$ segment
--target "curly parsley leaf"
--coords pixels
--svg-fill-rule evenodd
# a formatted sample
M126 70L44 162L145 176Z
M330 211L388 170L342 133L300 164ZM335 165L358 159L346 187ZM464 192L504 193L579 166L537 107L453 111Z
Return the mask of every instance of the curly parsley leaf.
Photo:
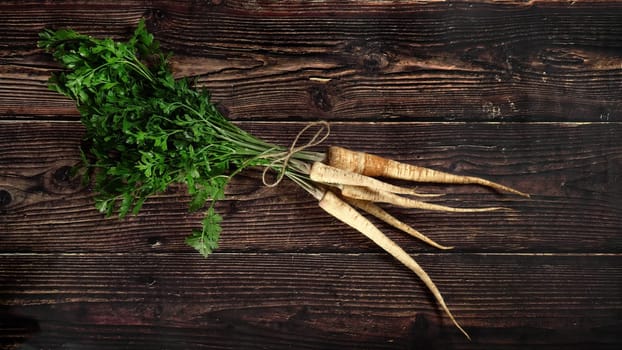
M231 176L249 166L271 166L275 157L282 157L283 148L265 142L242 130L223 116L211 101L207 91L194 88L188 79L175 79L167 62L168 56L163 53L153 35L147 31L145 23L141 21L132 36L125 42L96 38L67 29L42 31L39 46L47 50L65 68L54 73L49 81L50 88L74 100L86 130L86 145L82 150L86 179L94 183L95 205L103 213L122 217L139 212L146 198L164 191L172 184L179 183L185 184L191 197L190 210L199 210L211 201L200 231L195 231L187 242L205 256L215 249L220 232L220 217L213 211L213 201L223 198L225 189ZM304 181L305 174L297 173L291 178L299 182ZM288 169L288 176L297 170Z
M211 206L206 212L204 219L202 221L202 230L193 230L192 235L186 238L185 243L194 248L205 257L212 253L218 246L221 228L220 224L223 218L213 210Z

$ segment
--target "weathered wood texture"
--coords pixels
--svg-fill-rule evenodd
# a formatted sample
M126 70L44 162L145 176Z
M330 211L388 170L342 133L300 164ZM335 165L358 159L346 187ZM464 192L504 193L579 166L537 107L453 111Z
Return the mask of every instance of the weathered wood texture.
M403 349L619 349L622 345L622 124L622 3L615 1L291 1L118 1L113 4L81 1L2 1L0 9L0 349ZM246 129L269 140L286 146L307 121L320 118L334 122L328 142L444 170L489 178L534 194L532 199L501 195L476 186L424 186L421 190L449 192L434 202L462 206L504 205L514 211L467 215L401 210L392 212L438 241L458 247L442 253L386 227L385 231L417 259L438 285L457 318L474 337L469 343L452 325L417 278L360 235L327 216L305 192L286 182L273 190L262 186L259 171L247 171L236 178L217 208L226 217L220 250L205 260L182 243L201 215L187 213L184 187L177 187L148 201L140 214L123 221L102 217L93 207L91 189L69 176L68 168L78 162L83 130L71 102L46 89L46 79L57 66L35 46L39 30L69 26L97 36L126 37L142 17L164 47L174 53L174 70L177 76L197 76L199 85L209 88L224 111Z
M176 69L179 75L195 75L236 118L296 119L352 119L487 120L619 120L622 115L621 98L622 3L593 1L510 1L503 3L352 1L347 3L295 1L283 6L280 2L239 0L215 2L203 1L118 1L113 5L85 5L80 2L2 2L0 12L6 20L0 23L0 57L3 63L0 90L0 111L10 115L41 116L76 113L70 102L44 90L50 63L32 46L42 28L69 26L91 34L121 37L129 35L139 18L146 16L164 48L176 54ZM330 79L325 83L314 78Z
M510 212L453 214L407 210L396 211L405 219L423 231L448 242L459 242L460 250L519 252L555 251L560 252L619 252L622 248L622 236L618 235L622 222L622 208L617 205L622 194L622 180L619 175L622 162L621 125L615 123L593 124L565 124L361 123L334 123L328 143L366 151L375 151L392 158L445 170L490 178L534 194L532 199L501 195L474 186L421 188L430 191L448 191L454 193L434 202L457 206L504 205L518 210ZM78 123L32 122L5 122L6 135L0 142L4 157L0 157L0 186L5 192L1 209L8 234L0 236L0 250L25 252L109 251L113 252L190 251L181 240L200 220L201 213L187 214L187 198L181 188L147 202L140 215L121 222L115 219L105 219L93 208L90 190L68 176L68 168L79 161L79 150L83 129ZM291 183L285 183L274 189L263 187L259 172L249 171L236 178L229 188L228 199L217 206L225 217L222 249L226 251L357 251L373 245L352 231L344 240L342 224L328 218L311 197ZM243 122L244 128L270 141L287 144L305 123ZM395 235L402 244L419 249L429 249L405 236Z
M414 255L442 288L451 307L475 339L469 343L435 307L426 290L409 271L395 266L394 261L384 255L306 254L217 254L206 260L195 254L86 254L0 255L0 274L4 301L17 315L15 328L6 334L9 339L30 338L26 343L34 348L141 349L299 348L306 349L377 349L416 348L448 349L533 348L554 349L615 348L619 343L619 281L610 277L622 273L620 256L590 256L574 255L551 257L530 255L450 254Z

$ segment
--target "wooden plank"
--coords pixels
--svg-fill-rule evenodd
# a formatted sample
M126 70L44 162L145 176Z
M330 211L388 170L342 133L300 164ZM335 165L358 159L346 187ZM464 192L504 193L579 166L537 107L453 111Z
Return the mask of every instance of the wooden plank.
M464 251L513 252L619 252L622 247L621 225L622 183L619 175L622 164L621 125L616 123L581 124L474 124L452 123L334 123L328 143L385 155L395 159L458 173L486 177L533 194L533 199L499 195L475 186L422 187L422 190L448 192L448 196L433 201L456 206L481 206L504 205L516 211L476 214L453 214L394 209L395 214L435 239ZM183 188L176 188L147 202L140 215L121 221L114 218L105 219L93 208L91 191L68 177L68 167L77 163L83 130L77 122L3 122L0 128L0 225L0 249L5 252L152 252L189 251L182 240L200 221L200 213L189 214L186 207L187 199ZM225 218L221 249L225 252L254 251L275 252L378 251L365 238L328 217L311 197L291 183L285 182L273 189L263 187L259 171L249 171L237 177L229 187L227 199L216 206ZM242 127L272 142L287 145L305 123L259 123L243 122ZM409 249L433 251L420 243L383 226L384 230Z
M305 254L216 254L206 260L196 255L171 254L1 254L0 259L0 304L4 309L0 321L13 323L13 332L4 338L35 348L130 349L188 349L291 348L314 349L339 348L394 349L398 348L513 349L521 348L572 349L614 349L620 342L619 332L622 304L619 297L622 268L621 255L598 256L572 255L419 254L415 256L437 282L457 317L474 338L468 342L435 306L430 296L412 274L383 255Z
M114 5L73 0L49 1L1 1L0 42L0 349L237 349L242 348L299 349L620 349L622 260L622 186L621 101L622 79L622 4L618 1L483 0L479 1L302 1L274 2L250 0L115 1ZM416 277L360 235L323 213L306 193L287 181L273 190L263 187L258 170L248 171L235 179L217 208L225 217L221 249L205 260L184 244L183 239L200 220L200 214L187 214L185 189L178 186L148 201L140 215L123 221L103 218L93 207L91 190L69 176L68 168L76 163L83 132L73 103L45 88L47 77L58 67L35 46L39 30L69 26L92 35L126 38L142 17L166 50L174 52L173 69L177 76L197 76L199 85L209 88L223 111L246 129L270 141L287 146L308 120L325 119L334 123L328 144L337 144L435 168L489 178L534 194L532 199L502 196L474 186L453 187L427 186L421 190L449 192L434 202L459 206L504 205L516 211L470 215L395 210L396 215L442 243L457 245L456 250L439 252L385 227L385 231L417 259L439 286L456 317L474 337L470 343L454 328ZM544 121L548 123L501 123L497 121Z
M2 2L0 11L5 19L0 25L0 116L50 116L77 113L70 102L46 90L45 83L53 66L49 58L36 49L37 33L45 27L69 27L98 36L127 37L142 16L166 49L175 53L174 70L179 76L197 76L200 85L209 88L217 101L226 106L231 118L261 120L296 119L369 120L396 118L407 120L551 120L618 121L622 113L620 104L622 77L622 4L616 1L588 2L509 1L501 3L417 2L322 1L309 4L306 0L282 4L250 1L198 2L193 1L155 2L121 1L111 5L67 1L43 3L37 2Z

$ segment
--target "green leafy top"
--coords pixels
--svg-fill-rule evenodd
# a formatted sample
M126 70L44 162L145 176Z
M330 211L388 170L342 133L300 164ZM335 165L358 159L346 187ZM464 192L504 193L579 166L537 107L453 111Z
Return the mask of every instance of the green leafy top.
M244 131L225 118L210 101L208 93L193 88L187 79L174 79L165 55L161 51L142 20L128 42L117 42L110 39L98 39L66 29L56 31L46 30L41 33L39 46L50 52L66 68L50 77L50 88L75 100L86 130L87 149L83 149L83 159L89 170L86 175L94 180L95 200L97 208L108 215L118 212L119 217L138 212L147 196L164 191L171 183L185 183L192 198L190 205L191 211L203 208L208 200L212 200L200 230L196 230L185 241L206 256L217 246L221 218L213 209L214 200L223 198L225 187L232 175L248 166L262 165L278 168L271 157L283 152L283 148L266 143ZM305 182L304 172L289 167L287 176ZM306 158L314 156L307 152L299 157Z

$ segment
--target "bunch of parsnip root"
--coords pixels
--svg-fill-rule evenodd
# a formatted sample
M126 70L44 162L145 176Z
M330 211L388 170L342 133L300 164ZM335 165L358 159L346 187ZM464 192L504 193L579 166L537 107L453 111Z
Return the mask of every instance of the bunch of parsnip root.
M312 123L302 130L290 147L284 147L266 142L243 130L222 115L211 101L207 92L197 89L186 79L174 79L166 56L162 52L142 20L128 42L94 38L68 29L42 31L39 44L64 66L50 78L50 88L75 100L86 132L82 166L78 167L93 186L96 207L108 215L123 217L129 213L138 213L147 197L162 192L175 183L185 184L191 197L190 210L206 210L201 227L186 239L187 243L206 256L216 249L221 229L219 224L222 219L214 209L214 202L224 197L225 186L233 176L248 167L264 167L264 184L274 186L286 177L299 185L319 201L319 206L333 216L362 233L410 269L422 280L455 325L468 337L450 312L438 289L420 265L357 210L361 210L437 248L450 249L433 241L388 213L375 203L383 203L403 207L452 212L478 212L504 209L500 207L480 208L455 208L424 202L421 197L432 196L417 193L413 189L394 185L376 178L393 178L417 183L476 184L523 196L527 194L481 178L456 175L407 164L339 147L329 147L327 153L308 150L325 140L329 132L327 122ZM297 145L299 137L310 128L317 128L310 141L301 146ZM269 170L278 174L273 182L268 182L266 174Z

